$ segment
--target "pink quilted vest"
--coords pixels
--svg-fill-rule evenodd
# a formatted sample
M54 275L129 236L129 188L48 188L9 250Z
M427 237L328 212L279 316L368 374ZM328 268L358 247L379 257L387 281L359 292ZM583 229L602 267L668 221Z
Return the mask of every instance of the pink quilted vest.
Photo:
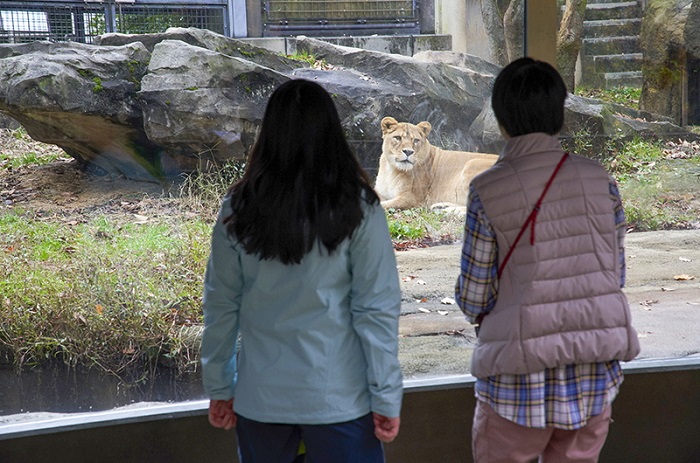
M572 154L562 166L545 197L535 223L535 243L531 244L529 227L513 252L498 282L498 298L494 309L482 322L478 344L473 354L471 372L477 377L505 374L525 374L568 364L633 359L640 351L637 335L631 324L631 316L627 299L620 287L619 246L614 217L614 204L609 190L610 176L598 162ZM558 139L545 134L536 133L510 139L499 161L492 168L472 180L496 233L500 260L504 258L563 154Z

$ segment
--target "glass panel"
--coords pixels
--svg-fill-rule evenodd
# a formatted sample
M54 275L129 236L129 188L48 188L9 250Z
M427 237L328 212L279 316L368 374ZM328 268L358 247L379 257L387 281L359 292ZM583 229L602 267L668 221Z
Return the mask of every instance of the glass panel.
M65 150L32 140L25 128L0 114L4 127L0 140L0 314L0 414L97 410L144 401L176 401L201 398L198 349L201 326L201 284L213 217L221 195L245 165L227 162L216 138L206 152L191 156L186 167L212 162L221 175L201 174L172 184L138 184L138 189L122 179L100 177L100 165L89 170L72 155L79 150L80 137ZM691 31L697 8L679 0L677 10L659 2L587 3L583 17L575 15L585 4L572 0L551 6L560 12L557 25L546 23L546 16L529 18L529 29L559 27L556 62L572 91L562 143L570 151L600 160L619 182L629 225L627 294L640 332L644 357L673 357L700 350L694 327L699 320L697 288L700 169L698 137L700 122L700 46L691 44L679 51L678 38L662 26L678 22ZM449 34L453 51L486 60L497 69L526 53L525 13L525 0L407 1L266 1L248 18L252 36L316 35L370 42L372 33L390 37L396 44L403 34ZM476 342L475 332L454 304L454 281L458 272L463 218L418 208L387 213L397 251L405 302L401 324L400 353L407 380L469 373L469 355ZM197 27L223 34L230 14L222 2L81 2L3 2L0 6L0 44L14 45L39 41L92 43L104 32L135 34L164 32L168 27ZM431 143L446 149L487 151L483 145L463 146L455 133L432 121ZM376 176L380 137L349 140L367 161L366 170ZM298 53L294 58L308 61L303 72L347 71L340 65ZM101 126L81 128L103 134L108 149L125 149L120 137ZM92 78L94 95L104 90L106 82L76 64L76 74ZM55 140L64 135L58 109L46 124ZM462 122L470 126L479 115L480 106ZM182 91L195 95L198 86L184 82ZM356 113L379 111L371 101ZM193 96L190 110L202 101ZM127 72L139 72L134 61ZM369 82L362 92L374 91ZM138 162L148 164L146 154Z

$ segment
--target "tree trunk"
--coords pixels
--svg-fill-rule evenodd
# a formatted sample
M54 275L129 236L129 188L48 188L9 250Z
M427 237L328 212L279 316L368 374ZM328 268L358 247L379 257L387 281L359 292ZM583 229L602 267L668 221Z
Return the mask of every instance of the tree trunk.
M524 54L524 0L512 0L506 10L503 20L504 26L506 47L508 62L512 61L523 56Z
M583 35L583 23L587 0L566 0L566 6L558 32L557 37L557 61L558 69L569 91L573 93L575 86L575 74L576 64L582 43Z
M486 31L488 35L491 49L491 58L494 63L499 65L504 66L509 62L507 53L503 22L503 16L498 0L481 0L482 14Z

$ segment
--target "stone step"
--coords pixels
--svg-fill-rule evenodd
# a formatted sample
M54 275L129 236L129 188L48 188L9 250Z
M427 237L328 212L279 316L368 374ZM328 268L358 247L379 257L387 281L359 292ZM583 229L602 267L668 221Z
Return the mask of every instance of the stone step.
M632 54L608 55L601 55L591 56L581 55L581 77L580 84L587 87L596 88L607 87L606 74L623 74L633 72L641 72L642 66L642 53L634 53Z
M622 72L604 73L603 75L605 87L607 89L611 89L619 87L642 87L642 71L630 71L626 72Z
M643 57L642 53L633 53L629 54L609 55L602 55L589 57L592 61L593 65L591 69L595 72L601 73L639 71L642 69L642 65Z
M587 4L584 18L588 21L599 20L611 20L620 19L641 18L643 14L641 6L638 1L632 1L628 2L600 3Z
M632 53L639 53L641 50L638 36L619 36L615 37L583 38L581 52L584 55L612 55Z
M594 0L591 4L612 3L619 3L625 0Z
M633 18L631 19L601 20L591 21L584 21L584 37L589 38L594 38L620 36L631 36L640 35L642 18Z

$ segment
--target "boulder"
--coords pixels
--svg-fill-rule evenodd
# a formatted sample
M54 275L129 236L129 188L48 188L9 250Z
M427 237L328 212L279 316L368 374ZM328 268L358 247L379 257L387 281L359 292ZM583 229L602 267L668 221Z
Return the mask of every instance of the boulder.
M36 140L57 145L80 162L96 172L117 172L129 176L163 177L163 173L158 171L158 158L163 151L146 137L143 128L143 111L137 93L151 55L141 43L135 43L120 47L98 47L73 42L63 43L36 42L22 45L0 45L0 111L23 125L29 135Z
M700 125L700 0L694 0L690 8L685 26L686 64L687 86L687 99L688 103L687 114L687 123L690 125Z
M497 153L502 143L489 103L492 83L500 67L472 56L449 52L426 52L410 57L334 45L302 36L294 40L298 56L315 57L316 65L282 56L266 49L200 29L171 29L161 34L131 35L106 34L94 44L36 42L22 45L0 45L0 111L23 125L33 139L58 145L93 172L126 176L131 179L157 181L176 179L181 173L218 166L227 160L244 158L255 140L267 100L276 86L289 79L304 78L316 81L332 94L347 135L362 164L372 174L376 171L381 150L380 120L386 116L415 123L425 120L432 124L431 143L442 148ZM587 126L591 132L617 136L621 132L648 131L686 133L667 120L641 112L572 96L567 106L567 131L570 135Z
M640 43L643 54L642 70L643 74L642 91L640 99L640 109L670 117L678 124L682 123L683 109L683 76L686 65L685 30L692 0L650 0L645 9L640 37ZM700 24L695 24L696 30Z

